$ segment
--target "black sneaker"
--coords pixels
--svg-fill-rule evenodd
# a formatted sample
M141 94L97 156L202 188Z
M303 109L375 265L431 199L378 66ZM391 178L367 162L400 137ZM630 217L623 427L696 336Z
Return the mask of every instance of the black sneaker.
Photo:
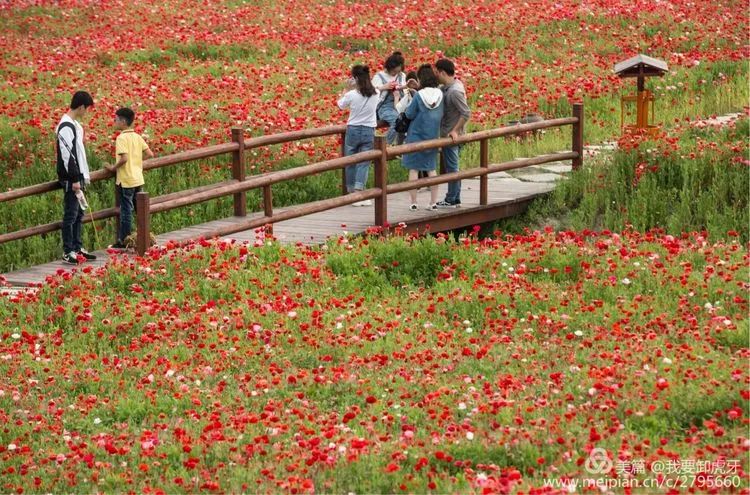
M117 241L117 242L113 244L108 246L109 249L122 250L128 249L126 245L119 241Z
M443 208L458 208L462 205L461 204L460 200L453 202L451 202L443 200L436 203L437 207L442 209Z
M63 255L62 260L63 263L73 265L77 265L79 264L77 256L77 253L73 252L71 252Z
M84 257L87 261L93 261L97 259L97 256L90 253L84 249L81 249L77 254Z

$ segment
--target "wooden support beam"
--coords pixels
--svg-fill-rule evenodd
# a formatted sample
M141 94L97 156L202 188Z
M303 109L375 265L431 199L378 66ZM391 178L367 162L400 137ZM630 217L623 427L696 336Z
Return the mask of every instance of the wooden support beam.
M387 209L387 195L388 173L387 148L387 142L385 136L379 135L375 137L374 145L374 149L381 152L380 156L374 160L374 186L382 191L380 196L376 197L374 204L375 209L374 220L375 225L382 227L386 226L388 222Z
M232 141L238 144L237 149L232 152L232 178L237 181L244 181L246 176L245 163L244 129L235 127L231 129L232 137ZM233 194L234 210L234 215L242 217L247 215L246 194L245 190Z
M143 256L147 251L150 246L150 207L149 194L146 192L139 192L136 196L137 233L136 246L136 250L139 255Z
M272 192L271 185L263 186L263 199L264 215L268 218L273 217ZM273 225L271 222L266 229L267 235L273 235Z
M489 139L482 139L480 142L480 168L487 169L489 166ZM488 205L488 179L487 174L480 176L480 205Z
M584 106L583 108L583 103L573 103L573 116L576 120L572 128L572 151L577 154L577 157L573 159L572 164L573 170L577 170L583 165L583 155L584 151L583 146Z

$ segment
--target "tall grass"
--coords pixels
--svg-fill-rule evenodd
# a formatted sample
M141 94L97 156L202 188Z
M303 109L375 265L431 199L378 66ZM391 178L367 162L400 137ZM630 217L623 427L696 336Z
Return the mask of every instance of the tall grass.
M678 150L665 154L659 149L660 143L644 142L638 149L617 151L610 159L606 157L589 161L586 167L559 184L551 194L536 201L524 215L498 222L494 228L517 233L527 227L553 226L559 228L582 229L607 229L618 231L631 227L639 231L660 228L674 234L690 231L707 231L711 237L722 238L735 233L745 242L749 240L748 165L737 158L747 155L748 119L741 119L734 128L718 129L694 129L683 132L678 143ZM740 152L736 151L739 142ZM716 146L706 145L713 142Z

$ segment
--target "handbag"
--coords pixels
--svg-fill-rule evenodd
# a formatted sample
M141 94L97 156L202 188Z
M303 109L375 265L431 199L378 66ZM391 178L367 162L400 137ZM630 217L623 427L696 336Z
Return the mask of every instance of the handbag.
M408 118L404 112L401 112L397 118L394 124L394 128L397 133L402 133L402 134L407 132L411 122L411 119Z

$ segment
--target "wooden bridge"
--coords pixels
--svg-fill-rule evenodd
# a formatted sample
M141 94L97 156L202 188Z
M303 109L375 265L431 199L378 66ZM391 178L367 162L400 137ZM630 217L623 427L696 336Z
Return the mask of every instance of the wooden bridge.
M281 242L315 244L342 233L361 234L374 226L386 232L393 226L401 225L404 231L436 232L467 227L515 215L523 211L533 199L555 187L549 183L507 181L507 172L550 163L571 161L573 171L581 166L583 157L583 105L574 103L572 116L469 133L456 139L444 138L398 146L387 146L383 137L376 136L374 150L292 168L246 177L245 152L250 149L318 137L341 135L342 146L347 126L334 126L244 139L243 129L233 129L231 142L147 160L144 164L144 171L227 154L232 154L232 176L231 180L151 198L148 193L138 193L136 201L137 253L142 256L148 249L151 215L231 195L234 202L234 216L155 236L158 244L180 244L203 238L227 238L239 241L255 241L257 236L270 233ZM405 154L473 142L480 142L479 167L411 182L389 183L387 161ZM571 150L494 164L489 164L489 144L492 139L525 134L543 129L572 125ZM272 185L334 170L342 170L342 194L338 197L277 209L273 205ZM458 179L462 180L462 204L459 209L410 211L408 190L439 185ZM107 264L107 251L97 251L98 261L74 267L56 261L4 274L7 283L15 286L34 285L59 272ZM374 161L374 187L347 195L343 178L343 168L364 161ZM58 182L48 182L0 193L0 203L60 189ZM60 230L62 222L54 222L0 235L0 244ZM246 192L261 188L263 195L263 212L247 214ZM116 217L120 214L117 197L115 206L86 215L84 222ZM105 169L91 173L91 182L111 179L114 175ZM374 208L350 206L366 199L373 199Z

